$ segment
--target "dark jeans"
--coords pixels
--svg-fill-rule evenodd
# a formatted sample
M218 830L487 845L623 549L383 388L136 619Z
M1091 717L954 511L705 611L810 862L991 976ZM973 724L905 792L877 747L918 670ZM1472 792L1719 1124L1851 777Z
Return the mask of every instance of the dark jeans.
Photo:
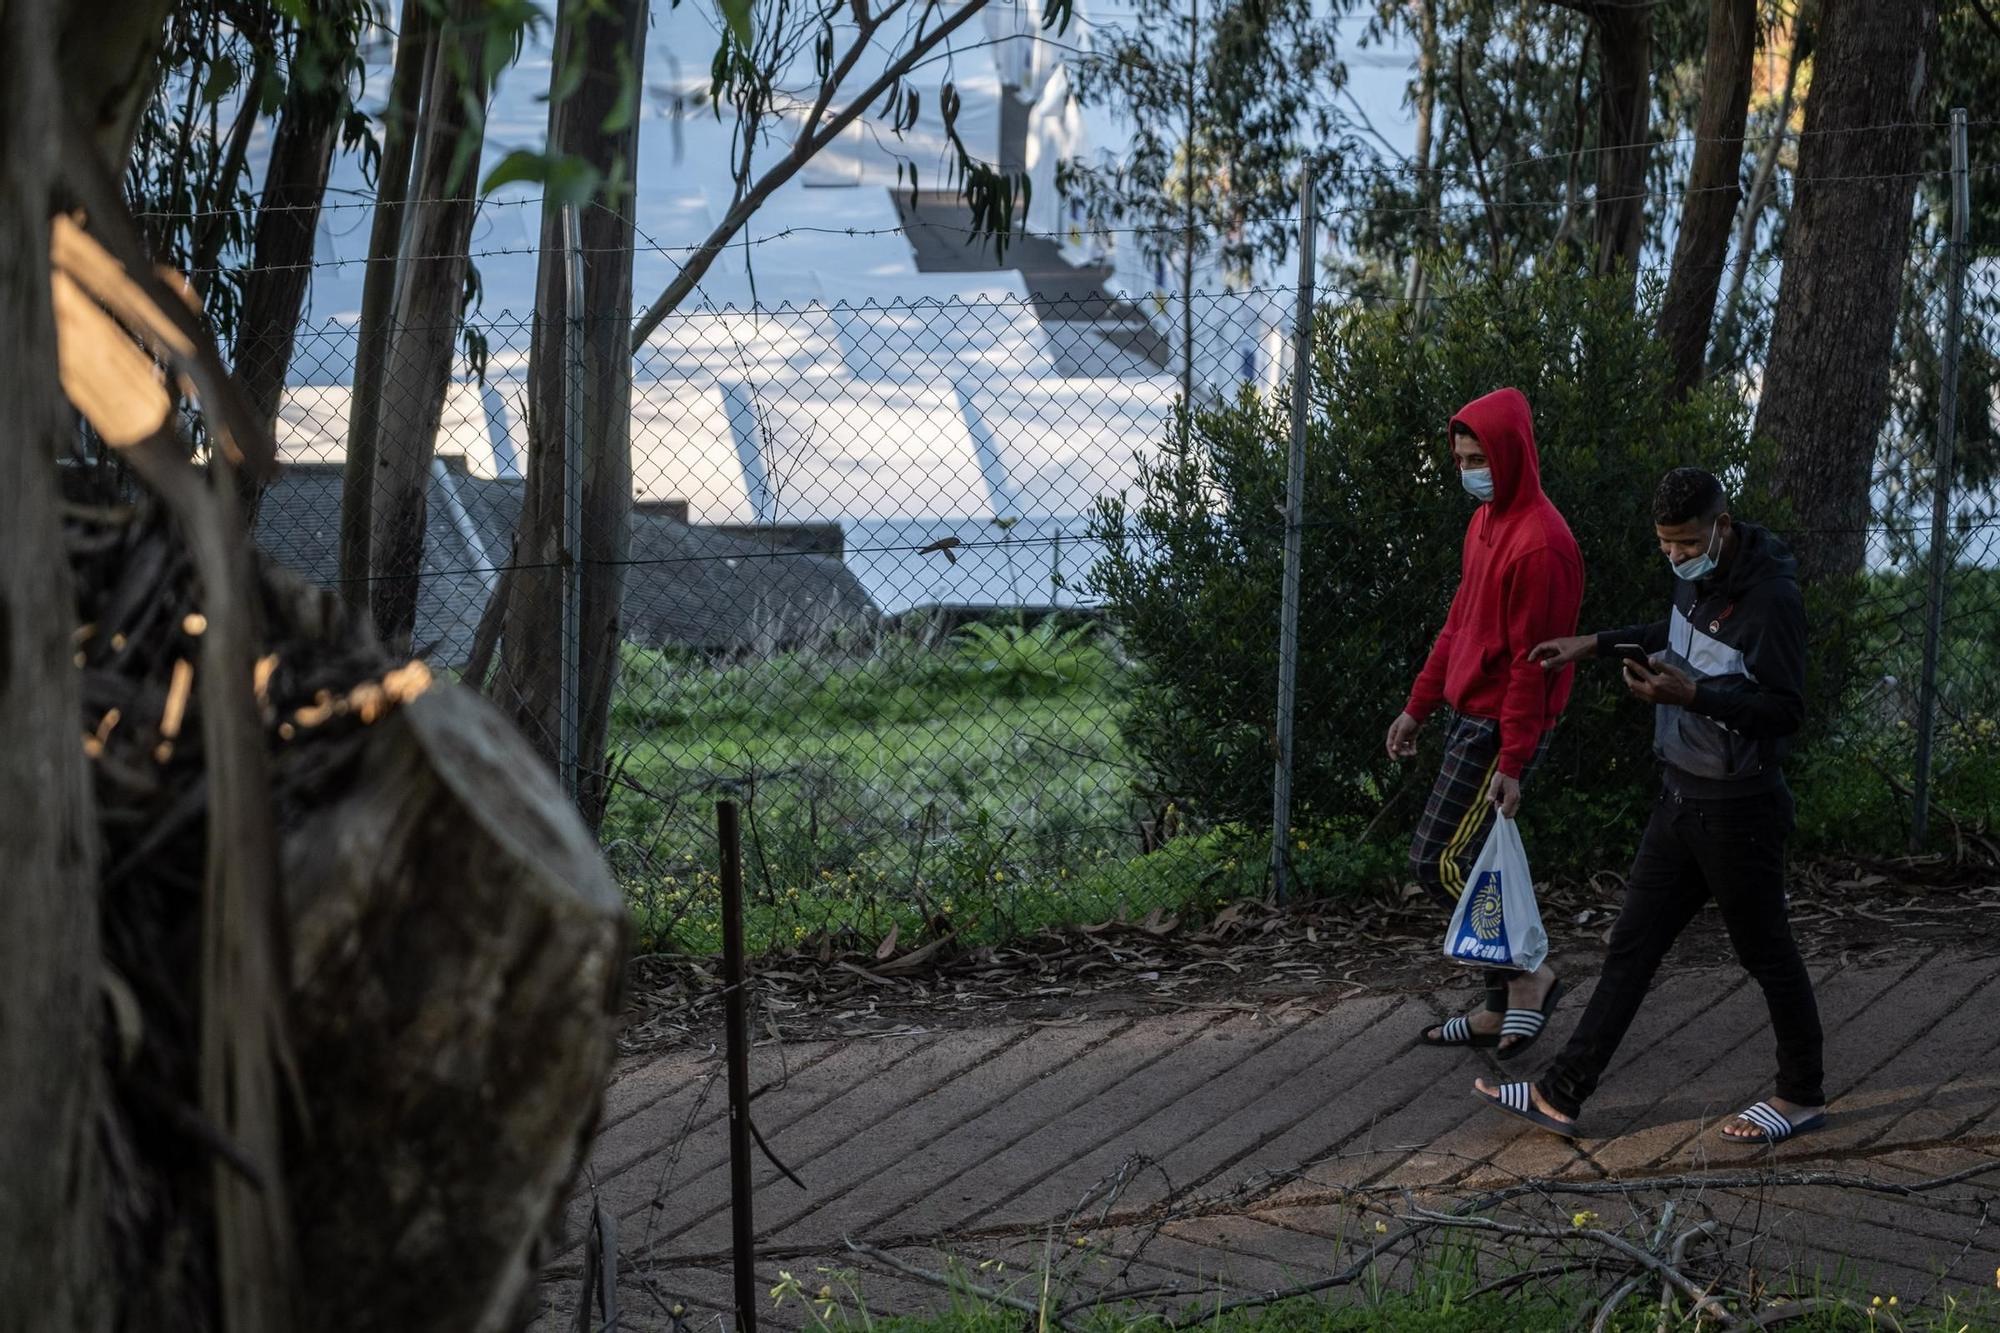
M1750 796L1715 800L1684 799L1663 791L1655 806L1634 859L1624 905L1613 928L1599 982L1570 1040L1537 1085L1546 1100L1565 1115L1576 1116L1596 1087L1628 1029L1665 954L1708 897L1716 901L1738 959L1764 991L1777 1044L1777 1096L1802 1105L1823 1105L1822 1034L1812 982L1791 933L1784 888L1785 842L1794 821L1790 794L1783 786Z

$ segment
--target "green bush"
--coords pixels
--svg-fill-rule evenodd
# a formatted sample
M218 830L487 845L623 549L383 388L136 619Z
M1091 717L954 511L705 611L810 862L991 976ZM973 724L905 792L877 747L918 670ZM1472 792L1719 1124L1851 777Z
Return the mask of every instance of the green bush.
M1403 305L1324 310L1316 324L1304 509L1294 812L1301 827L1367 815L1407 786L1401 812L1381 824L1398 839L1414 820L1434 767L1438 721L1426 728L1431 747L1407 768L1386 761L1381 740L1447 611L1471 506L1452 473L1446 436L1449 417L1468 400L1507 384L1521 389L1532 404L1545 488L1575 531L1586 563L1585 631L1663 615L1672 581L1651 534L1650 499L1661 473L1676 465L1702 465L1737 485L1754 471L1744 407L1723 387L1670 403L1664 357L1645 307L1618 283L1546 273L1449 291L1419 323ZM1101 502L1092 526L1106 553L1089 578L1140 671L1123 728L1155 798L1174 800L1199 820L1257 826L1269 818L1288 421L1287 401L1246 391L1232 403L1195 412L1184 446L1176 429L1156 460L1142 460L1136 495ZM1568 712L1526 811L1540 869L1629 854L1630 822L1655 779L1644 707L1629 700L1609 666L1584 662ZM1757 503L1736 506L1755 520Z
M1814 730L1811 745L1791 764L1791 780L1798 797L1799 827L1794 849L1803 854L1889 855L1905 849L1910 829L1928 583L1921 560L1910 570L1876 570L1846 585L1851 610L1844 615L1818 605L1826 596L1809 597L1816 681L1835 702ZM1931 850L1952 850L1961 830L2000 827L2000 570L1961 567L1951 573L1939 645L1931 778ZM1851 678L1841 690L1831 686L1843 669Z
M1087 683L1114 672L1097 641L1101 634L1095 625L1076 625L1065 628L1052 616L1033 626L972 623L954 635L957 665L972 681L1003 696L1014 697L1051 693Z

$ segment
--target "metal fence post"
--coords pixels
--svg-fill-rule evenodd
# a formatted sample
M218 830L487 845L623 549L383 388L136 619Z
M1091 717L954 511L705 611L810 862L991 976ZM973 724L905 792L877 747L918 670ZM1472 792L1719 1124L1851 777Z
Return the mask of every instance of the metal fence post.
M584 429L584 394L585 280L577 205L563 207L562 228L567 264L565 323L564 431L560 674L557 749L560 781L573 802L579 800L582 786L579 775L581 543L582 511L582 449Z
M1312 330L1315 228L1313 175L1308 168L1301 183L1300 259L1293 359L1291 434L1288 457L1281 609L1271 867L1276 901L1286 901L1287 844L1293 781L1293 745L1297 668L1304 481Z
M1941 355L1937 433L1933 448L1933 488L1925 633L1913 778L1912 848L1920 850L1927 839L1933 744L1937 707L1937 677L1946 583L1949 574L1950 514L1966 268L1965 250L1969 221L1969 174L1966 109L1958 108L1951 115L1952 222L1947 252L1946 314Z
M749 1042L742 890L742 857L739 808L733 799L717 802L725 987L725 1047L729 1124L734 1312L736 1333L756 1333L754 1186L750 1154L752 1139L748 1061Z

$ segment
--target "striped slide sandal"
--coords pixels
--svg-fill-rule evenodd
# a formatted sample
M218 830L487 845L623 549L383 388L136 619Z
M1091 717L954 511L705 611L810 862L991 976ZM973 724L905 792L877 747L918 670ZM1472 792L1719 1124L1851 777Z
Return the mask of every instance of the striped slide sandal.
M1531 1083L1523 1081L1503 1084L1492 1094L1475 1087L1474 1095L1480 1100L1497 1109L1564 1138L1574 1139L1580 1136L1575 1122L1566 1122L1547 1115L1534 1106Z
M1795 1136L1811 1132L1822 1127L1827 1119L1823 1112L1804 1117L1794 1122L1768 1104L1760 1101L1737 1115L1730 1123L1744 1123L1758 1131L1755 1135L1734 1134L1719 1130L1721 1137L1732 1142L1761 1146L1774 1146Z
M1516 1037L1511 1044L1500 1046L1496 1053L1499 1060L1511 1060L1529 1048L1543 1031L1562 993L1563 982L1557 977L1551 984L1539 1009L1508 1009L1505 1013L1500 1033L1501 1038Z
M1421 1030L1419 1039L1425 1045L1437 1047L1455 1047L1492 1048L1498 1046L1499 1036L1493 1033L1481 1033L1473 1031L1466 1016L1460 1015L1445 1021L1442 1025L1432 1024ZM1432 1036L1432 1028L1438 1028L1437 1036Z

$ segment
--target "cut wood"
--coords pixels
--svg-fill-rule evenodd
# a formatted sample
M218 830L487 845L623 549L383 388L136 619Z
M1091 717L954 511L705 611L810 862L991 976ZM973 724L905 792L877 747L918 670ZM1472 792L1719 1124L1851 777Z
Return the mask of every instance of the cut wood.
M293 935L295 1039L314 1121L293 1162L311 1327L417 1332L504 1329L537 1267L533 1246L560 1205L591 1127L612 1050L611 1027L623 953L624 907L596 848L535 752L489 704L461 686L436 686L371 730L345 794L285 833L283 861Z

